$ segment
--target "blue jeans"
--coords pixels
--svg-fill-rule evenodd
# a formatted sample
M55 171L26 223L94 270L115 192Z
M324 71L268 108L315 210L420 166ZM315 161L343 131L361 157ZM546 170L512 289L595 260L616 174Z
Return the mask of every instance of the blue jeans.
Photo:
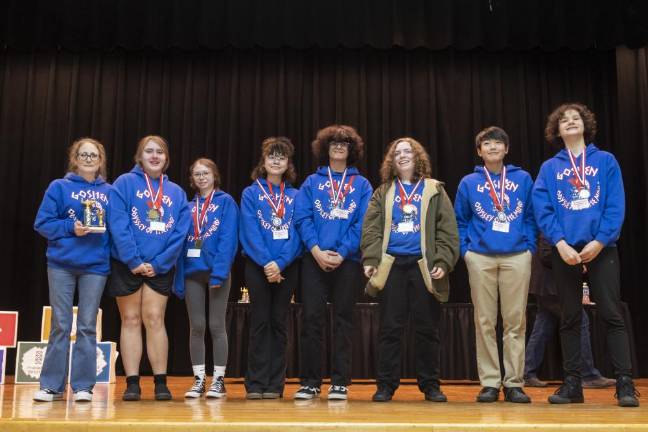
M66 384L69 360L70 336L73 320L73 301L76 287L78 286L79 296L76 338L74 346L71 381L72 391L91 390L96 382L96 319L99 305L107 277L101 275L84 273L48 267L49 297L52 310L52 317L50 335L44 362L40 377L40 389L48 389L58 392L64 392Z
M525 378L536 377L544 356L545 348L547 342L554 334L561 318L551 310L539 304L533 329L526 347L525 368L524 374ZM581 324L581 375L583 380L591 380L601 378L601 373L594 367L591 348L589 325L589 319L587 314L583 309Z

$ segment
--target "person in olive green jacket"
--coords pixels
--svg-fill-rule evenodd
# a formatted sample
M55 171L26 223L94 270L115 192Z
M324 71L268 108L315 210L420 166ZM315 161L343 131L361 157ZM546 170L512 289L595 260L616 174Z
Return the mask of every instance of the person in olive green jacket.
M377 390L372 399L377 402L390 401L400 382L401 342L403 329L410 315L415 331L417 358L417 382L427 401L446 402L447 398L440 389L439 376L440 354L439 337L440 303L448 300L449 290L448 275L459 258L459 238L453 207L440 181L432 179L429 157L421 144L413 138L398 138L390 144L381 168L382 185L374 192L364 219L361 244L365 274L369 279L366 290L369 295L378 296L380 303L380 323L378 347Z

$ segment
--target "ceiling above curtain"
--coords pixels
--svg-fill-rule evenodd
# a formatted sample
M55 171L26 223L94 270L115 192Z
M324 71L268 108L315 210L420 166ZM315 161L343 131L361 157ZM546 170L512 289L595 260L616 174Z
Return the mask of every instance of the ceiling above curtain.
M648 43L648 2L641 0L307 0L98 0L90 1L8 0L0 4L0 45L6 49L31 50L57 48L74 50L123 48L129 50L149 48L163 50L176 48L186 50L234 48L333 48L337 47L354 48L368 47L382 49L397 47L408 49L422 48L436 50L450 48L465 50L484 48L488 50L567 49L608 49L621 45L638 47Z

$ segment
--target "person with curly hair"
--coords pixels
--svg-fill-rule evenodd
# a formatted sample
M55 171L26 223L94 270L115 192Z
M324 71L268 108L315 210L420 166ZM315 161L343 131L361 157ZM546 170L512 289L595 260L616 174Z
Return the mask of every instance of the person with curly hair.
M380 301L380 326L378 336L377 389L371 400L378 402L390 401L400 382L402 339L403 329L411 315L415 330L417 383L426 400L445 403L447 399L440 388L440 349L439 326L442 302L447 302L449 294L448 273L452 270L459 257L459 243L456 223L452 205L441 182L432 179L429 157L421 144L412 138L405 137L394 140L389 146L380 171L382 183L373 194L364 219L361 246L365 275L370 278L366 290L369 295L377 295Z
M464 177L459 184L455 202L455 209L461 244L461 252L467 267L474 313L478 372L482 388L476 398L477 402L497 402L502 385L506 402L529 403L530 399L523 390L525 349L526 311L531 269L532 254L536 251L537 230L531 204L532 178L525 170L503 162L509 149L509 137L503 129L492 126L484 129L477 134L475 140L477 154L483 159L484 165L476 166L474 172ZM503 323L504 377L502 381L496 331L499 309Z
M555 394L549 397L549 402L557 404L584 402L581 379L581 297L580 283L584 265L588 271L591 295L606 326L608 346L615 372L618 404L623 407L638 407L639 403L633 381L628 336L621 313L620 298L619 258L616 244L623 224L625 209L624 187L619 164L612 154L598 149L593 143L596 133L595 115L584 105L579 103L568 103L558 106L548 117L545 132L546 140L563 148L553 157L543 163L533 189L533 200L535 217L543 235L552 245L552 274L557 285L561 308L561 323L560 330L565 380Z
M245 381L247 399L276 399L283 396L286 367L287 319L291 296L298 282L299 256L302 250L301 241L293 222L296 190L291 183L295 181L296 175L293 163L294 146L287 137L269 137L262 142L260 159L251 176L253 181L243 192L241 201L240 238L245 258L245 279L250 298L250 313L248 363Z
M224 380L228 355L228 341L225 322L227 306L231 284L230 272L238 247L238 207L234 199L227 193L221 189L221 175L215 162L207 158L199 158L193 162L189 169L189 179L191 188L196 191L194 198L188 205L191 222L185 239L183 252L178 260L174 291L179 298L184 297L190 323L189 342L189 349L194 377L194 384L185 394L185 398L200 398L204 393L207 398L222 398L227 395ZM208 299L209 319L209 327L212 340L213 372L211 384L206 389L205 334L207 317L206 312L206 299Z
M295 399L310 399L319 396L322 379L321 353L327 310L327 300L334 304L334 332L331 365L331 386L328 393L328 399L347 400L351 368L351 351L353 324L353 311L356 298L356 289L361 283L360 240L363 217L372 193L372 187L368 180L360 174L355 165L363 155L364 142L353 127L342 125L331 125L319 131L312 144L313 152L320 165L316 172L308 177L302 185L296 197L294 223L308 252L302 260L302 287L303 324L300 343L301 372L301 386L295 394Z

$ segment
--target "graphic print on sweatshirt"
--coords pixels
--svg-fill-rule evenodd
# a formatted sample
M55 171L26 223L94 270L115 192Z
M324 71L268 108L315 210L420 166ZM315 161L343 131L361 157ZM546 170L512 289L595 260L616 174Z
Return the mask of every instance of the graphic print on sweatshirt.
M397 194L394 198L394 204L391 225L391 232L406 236L420 232L420 212L422 197L420 193L416 192L411 198L410 202L404 204L402 197ZM413 185L404 185L405 189L407 193L411 192ZM408 203L412 207L406 207Z
M209 204L205 221L206 223L206 227L201 227L201 234L199 235L200 239L204 241L217 231L221 223L221 219L222 209L220 205L213 202ZM197 209L195 200L192 200L190 205L191 220L194 221L196 217L196 213ZM199 239L195 235L195 231L191 230L186 239L190 242L194 242ZM202 202L200 204L202 207Z
M138 188L135 192L137 199L131 209L131 220L134 226L139 230L149 234L161 235L170 230L176 222L172 215L171 208L173 205L173 200L166 194L162 197L160 206L155 210L149 189L143 189ZM152 223L161 222L164 224L164 230L160 230L152 229ZM165 218L167 210L170 216Z
M356 176L354 175L349 178L344 180L344 186L340 189L340 181L333 179L333 184L328 178L324 182L320 181L316 186L317 190L327 193L326 194L318 193L313 203L316 211L322 219L332 220L337 219L351 219L358 206L354 198L348 196L354 193L356 189L353 185ZM336 194L339 198L335 199Z
M576 161L577 172L568 160L562 170L555 173L556 177L556 198L559 204L565 209L575 211L579 211L597 206L600 201L601 195L601 187L598 176L599 168L589 165L585 165L585 179L580 174L582 153Z
M495 194L499 197L501 196L501 179L493 179L494 190L493 191L486 177L483 182L477 183L475 186L477 192L481 194L483 198L473 203L475 214L480 218L486 222L491 223L495 221L502 223L511 223L524 214L524 203L519 196L515 196L515 201L512 203L508 193L515 194L519 188L519 184L506 177L503 200L502 211L497 209Z
M262 191L257 194L259 203L259 207L256 211L256 215L261 227L265 230L280 231L288 231L292 223L294 198L284 194L283 201L284 215L282 217L277 214L277 211L269 205L265 195ZM275 203L280 203L281 198L281 194L275 192L271 197ZM267 209L265 216L263 209Z

